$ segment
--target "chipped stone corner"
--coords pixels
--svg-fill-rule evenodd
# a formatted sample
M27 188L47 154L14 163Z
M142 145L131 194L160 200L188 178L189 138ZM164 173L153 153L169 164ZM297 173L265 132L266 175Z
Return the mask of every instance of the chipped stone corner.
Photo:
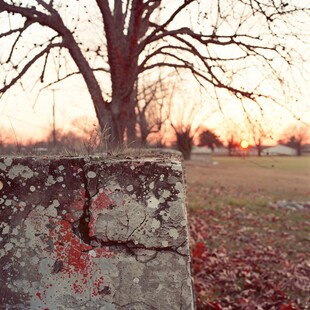
M6 309L174 309L194 309L193 288L190 269L190 257L185 200L184 176L181 161L175 156L166 155L154 157L113 159L101 157L0 157L0 264L1 268L0 303Z

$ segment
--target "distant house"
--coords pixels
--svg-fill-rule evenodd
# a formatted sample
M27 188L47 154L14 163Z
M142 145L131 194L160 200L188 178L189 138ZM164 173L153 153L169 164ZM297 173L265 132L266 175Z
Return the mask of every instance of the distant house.
M214 148L213 154L216 155L221 155L228 156L229 154L227 147L221 146L223 147L218 147Z
M275 146L265 148L262 152L262 155L265 156L296 156L297 154L296 150L290 147L283 145L280 144Z
M198 147L194 146L192 150L191 157L192 160L196 160L211 163L212 161L212 153L211 149L210 149L206 147Z
M309 153L310 155L310 144L304 144L302 147L302 154L308 155Z

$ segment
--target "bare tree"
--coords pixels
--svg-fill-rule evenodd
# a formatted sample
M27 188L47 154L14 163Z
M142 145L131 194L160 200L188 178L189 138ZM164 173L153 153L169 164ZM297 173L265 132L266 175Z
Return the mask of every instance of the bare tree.
M42 68L36 72L39 81L44 82L52 63L57 67L66 67L48 83L55 83L77 74L81 74L89 91L101 128L109 128L114 144L123 143L126 134L129 142L135 139L136 125L136 115L135 84L139 75L147 71L153 71L161 67L173 70L188 70L197 82L207 88L213 88L220 98L222 94L227 93L261 104L260 100L264 98L258 83L249 78L249 69L255 68L256 79L261 80L270 77L284 87L289 80L282 77L283 68L297 67L303 64L303 56L300 48L308 39L300 29L309 29L308 17L309 5L304 2L280 0L274 1L251 0L219 1L179 0L175 1L153 0L97 0L91 3L85 0L75 2L55 0L23 0L16 2L12 0L0 0L0 15L2 24L0 38L6 47L6 55L1 58L3 80L0 85L0 93L4 93L18 82L23 80L33 67ZM106 72L110 81L110 90L106 89L99 72ZM76 66L64 65L63 58L70 58ZM31 31L44 33L45 37L30 35ZM99 33L95 40L89 40L89 33Z
M190 160L191 158L191 154L193 145L193 141L195 134L192 133L192 129L190 125L191 124L188 124L184 126L178 125L180 126L175 126L172 124L173 129L175 130L176 140L178 150L182 153L184 160Z
M232 132L227 138L227 142L228 154L229 156L233 156L234 155L234 151L239 145L239 143L236 137Z
M223 134L224 138L223 140L225 145L226 145L228 153L229 156L233 156L237 154L238 154L238 152L237 148L239 148L241 140L242 133L241 122L237 123L230 118L228 118L224 117L221 126L223 129Z
M258 118L256 118L253 120L248 117L246 119L246 127L248 131L250 137L252 138L257 151L257 155L260 157L262 154L263 148L263 144L266 139L272 139L272 132L270 128L269 129L265 121L264 117Z
M169 115L170 103L172 101L173 93L175 89L175 83L168 78L170 77L163 77L160 75L155 79L148 80L145 78L138 84L140 85L138 94L137 95L137 123L139 127L140 137L140 145L146 145L148 136L152 134L156 134L160 132L164 123L169 119Z
M309 141L310 137L310 127L304 124L298 123L299 124L292 125L287 128L282 134L282 138L278 141L280 144L284 144L293 148L296 150L298 156L302 155L303 144Z
M253 138L257 152L257 155L260 157L262 153L263 149L263 142L265 137L266 139L266 136L263 130L258 130L257 132L253 134Z
M182 154L185 160L190 160L194 140L198 135L200 131L201 124L208 118L203 115L207 112L202 110L202 103L197 103L183 94L185 91L184 89L183 91L179 90L179 95L181 95L179 99L170 103L170 122L171 126L174 131L176 140L176 144L178 149Z

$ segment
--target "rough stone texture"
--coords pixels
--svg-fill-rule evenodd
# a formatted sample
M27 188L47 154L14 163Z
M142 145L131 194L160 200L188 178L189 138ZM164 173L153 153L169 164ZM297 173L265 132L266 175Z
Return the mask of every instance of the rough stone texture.
M194 309L185 205L185 194L182 165L177 158L166 155L160 158L124 159L65 157L12 157L0 158L0 268L1 272L0 293L0 301L1 309L138 309Z

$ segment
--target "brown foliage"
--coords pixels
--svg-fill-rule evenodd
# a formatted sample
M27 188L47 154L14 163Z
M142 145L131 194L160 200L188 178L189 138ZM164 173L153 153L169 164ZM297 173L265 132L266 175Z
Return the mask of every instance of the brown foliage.
M283 310L306 309L310 306L310 263L309 256L306 251L294 251L286 247L286 243L299 242L290 231L298 230L298 227L289 227L281 218L266 212L266 216L259 218L248 213L245 208L240 208L227 206L220 211L216 210L204 210L192 211L189 218L192 243L192 250L194 281L197 294L197 309L279 309ZM286 226L287 233L283 232L278 233L271 228L273 223ZM301 217L309 220L309 213L305 212ZM300 225L309 225L309 221L300 221ZM305 246L309 245L309 241L306 237L303 241Z

